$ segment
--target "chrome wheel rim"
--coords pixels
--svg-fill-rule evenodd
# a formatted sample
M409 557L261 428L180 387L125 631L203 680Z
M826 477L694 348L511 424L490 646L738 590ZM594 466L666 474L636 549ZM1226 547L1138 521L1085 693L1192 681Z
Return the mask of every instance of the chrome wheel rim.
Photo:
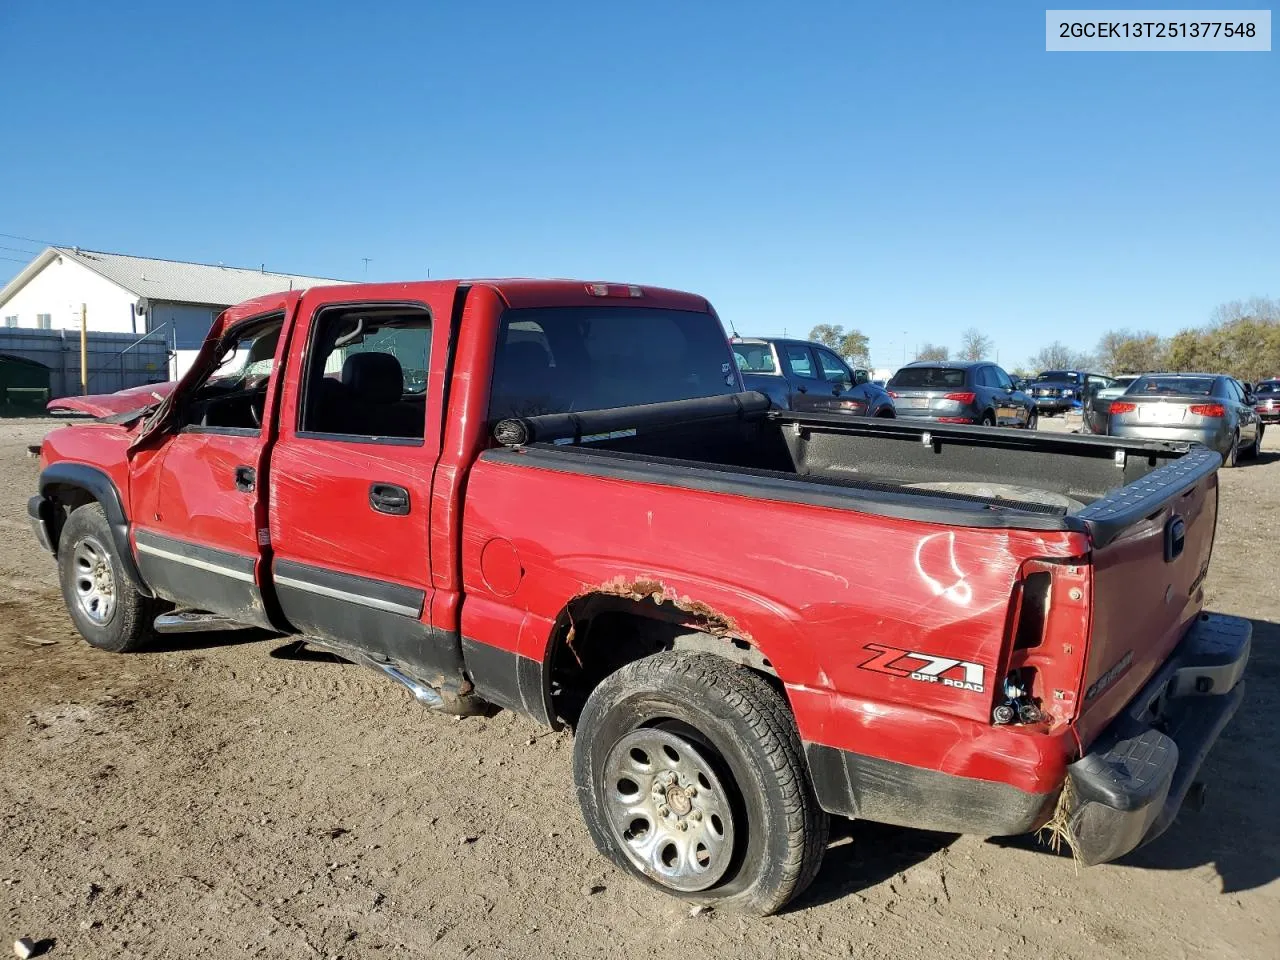
M637 869L667 888L685 892L705 890L720 880L729 868L734 849L735 825L729 794L700 747L666 729L644 728L625 735L610 751L604 763L602 789L607 823L618 846Z
M74 590L77 603L82 612L95 624L102 625L110 620L115 608L115 584L110 556L101 543L93 537L86 537L76 544L73 553Z

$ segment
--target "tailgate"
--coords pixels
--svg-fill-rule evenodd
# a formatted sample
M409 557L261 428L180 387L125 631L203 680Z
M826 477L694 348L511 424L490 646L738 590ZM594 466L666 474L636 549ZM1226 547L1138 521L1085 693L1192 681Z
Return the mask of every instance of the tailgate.
M1084 746L1112 720L1167 658L1203 605L1203 584L1212 551L1218 508L1217 454L1199 449L1131 485L1080 513L1081 518L1102 520L1093 530L1091 627L1084 681L1077 723Z

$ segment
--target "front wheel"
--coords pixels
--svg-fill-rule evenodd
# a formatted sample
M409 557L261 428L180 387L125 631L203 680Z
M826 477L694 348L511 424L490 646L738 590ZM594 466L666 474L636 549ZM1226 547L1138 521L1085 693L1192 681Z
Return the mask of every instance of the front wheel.
M154 617L159 608L156 603L138 593L125 573L113 540L109 523L100 504L94 503L76 508L66 520L59 539L58 550L59 579L65 604L78 631L90 645L111 652L132 652L141 648L153 635Z
M574 749L574 778L586 824L598 849L624 870L659 889L679 897L760 914L774 913L806 888L818 871L826 847L828 819L813 795L794 722L784 698L758 674L714 655L661 653L627 665L604 680L590 695L579 720Z
M1026 422L1025 428L1033 431L1038 429L1038 411L1032 410Z

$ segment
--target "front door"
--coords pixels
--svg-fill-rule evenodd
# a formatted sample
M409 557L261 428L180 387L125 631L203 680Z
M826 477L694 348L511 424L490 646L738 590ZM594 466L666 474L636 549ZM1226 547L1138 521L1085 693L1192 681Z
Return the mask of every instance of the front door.
M201 380L179 386L167 436L153 455L141 458L131 489L134 545L141 574L156 593L182 606L217 613L243 623L271 626L263 604L260 533L265 527L265 504L259 484L266 443L264 424L269 424L275 402L271 372L283 356L282 327L295 296L280 299L277 310L235 322L221 340L205 346L222 354L217 368Z
M447 686L461 677L460 639L454 633L433 630L430 615L432 592L429 540L432 479L441 444L441 408L454 284L407 285L403 302L359 302L350 290L330 289L306 293L300 305L291 356L299 371L285 386L278 439L272 451L270 475L270 538L275 592L284 616L298 630L400 667L433 686Z

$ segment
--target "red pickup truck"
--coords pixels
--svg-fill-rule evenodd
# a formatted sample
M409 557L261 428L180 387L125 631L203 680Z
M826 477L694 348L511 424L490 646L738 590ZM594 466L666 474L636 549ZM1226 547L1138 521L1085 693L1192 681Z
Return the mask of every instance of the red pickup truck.
M828 814L989 836L1053 829L1086 864L1114 859L1163 831L1193 787L1204 756L1239 704L1251 637L1248 622L1200 612L1217 517L1217 453L1186 445L770 410L767 397L745 391L718 317L702 297L635 285L505 280L343 286L268 296L223 312L190 373L172 390L91 402L120 412L52 431L42 444L39 490L28 506L36 533L55 556L70 617L90 644L115 652L139 649L154 631L250 625L292 635L388 673L431 707L466 714L506 708L575 732L574 776L587 826L602 853L644 881L682 897L764 913L779 909L812 880L825 852Z

